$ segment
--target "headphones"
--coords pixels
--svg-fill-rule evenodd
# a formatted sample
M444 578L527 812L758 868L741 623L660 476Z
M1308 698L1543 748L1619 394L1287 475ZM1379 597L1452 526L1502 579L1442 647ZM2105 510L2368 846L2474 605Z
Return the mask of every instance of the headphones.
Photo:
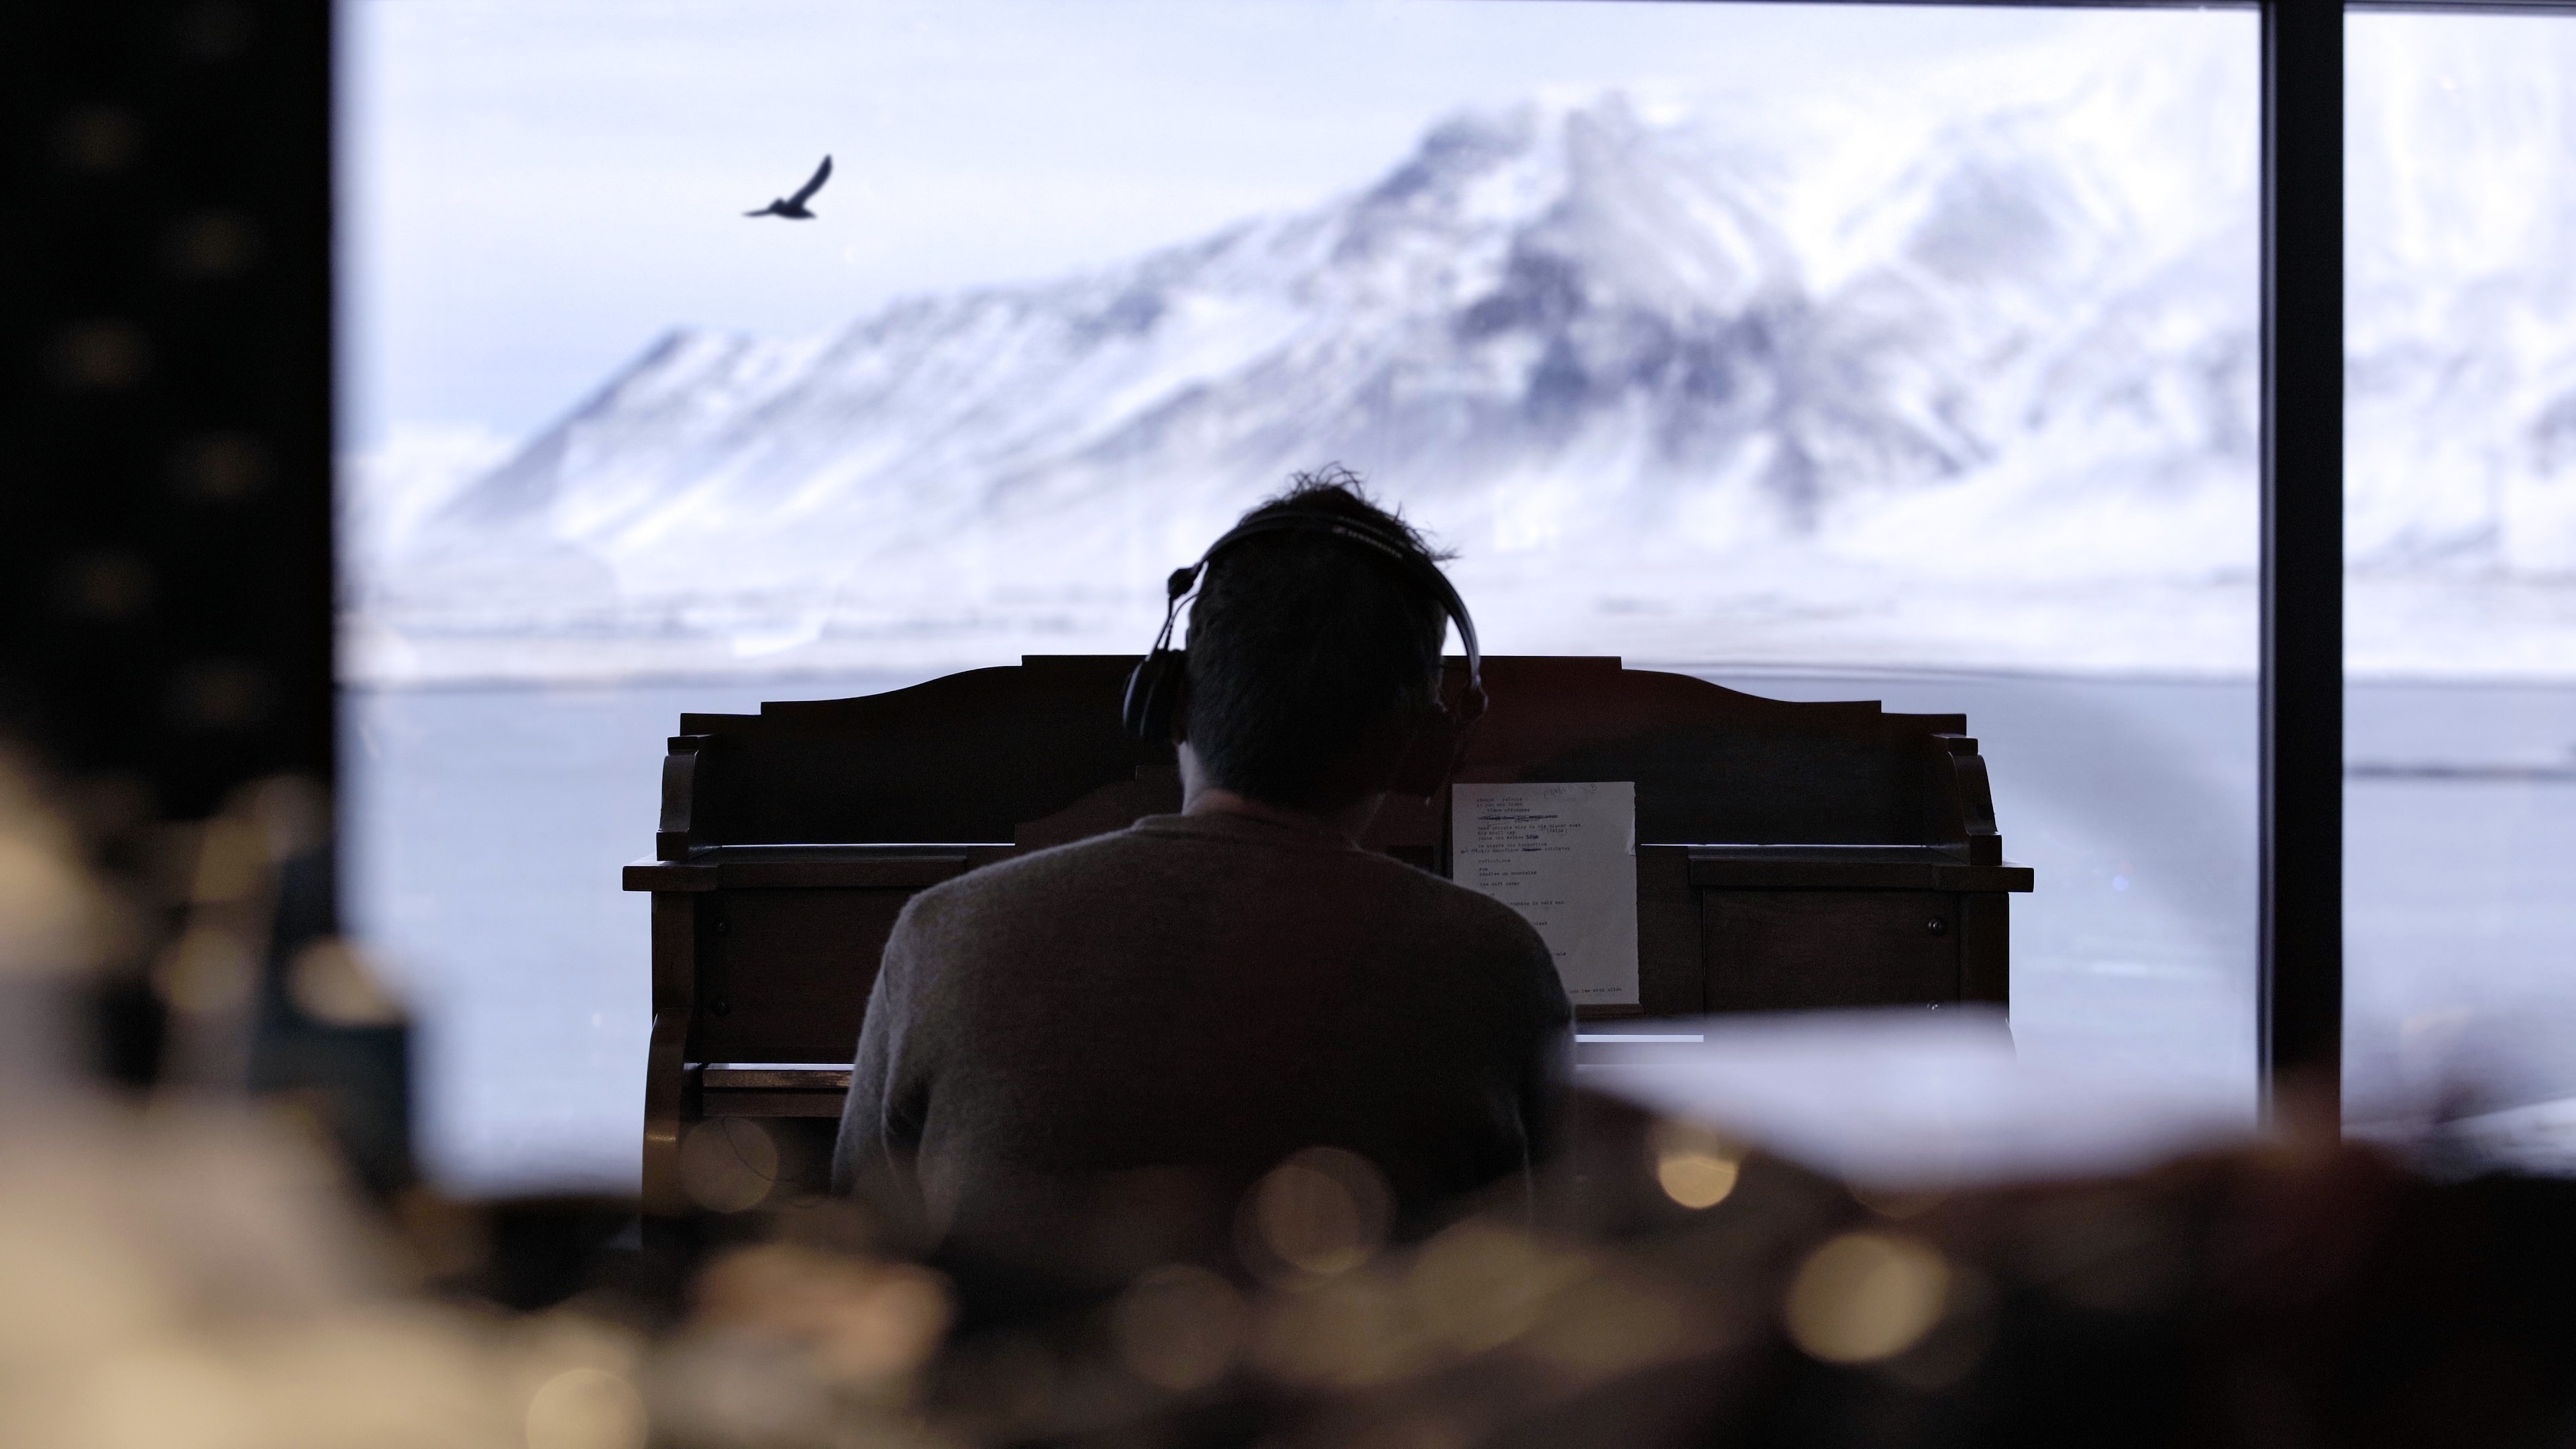
M1336 538L1384 557L1437 600L1459 632L1469 673L1466 688L1456 709L1436 702L1430 720L1418 731L1391 784L1394 791L1428 798L1443 785L1463 757L1472 729L1488 705L1481 679L1481 655L1473 622L1460 596L1435 564L1410 539L1367 521L1317 511L1289 509L1244 521L1215 541L1194 564L1174 571L1167 581L1167 614L1151 650L1130 673L1122 703L1122 721L1131 739L1147 744L1170 742L1173 717L1186 675L1186 651L1170 645L1180 606L1203 581L1211 561L1225 549L1253 537L1298 531Z

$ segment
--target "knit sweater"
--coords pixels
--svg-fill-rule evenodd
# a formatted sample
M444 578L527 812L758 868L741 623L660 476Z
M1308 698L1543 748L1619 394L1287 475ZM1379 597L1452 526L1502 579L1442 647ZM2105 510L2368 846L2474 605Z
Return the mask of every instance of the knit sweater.
M1161 1260L1221 1256L1243 1190L1291 1153L1318 1145L1355 1152L1385 1174L1397 1235L1426 1230L1460 1196L1496 1187L1526 1193L1526 1170L1550 1149L1566 1075L1570 1011L1546 945L1518 913L1482 895L1322 831L1225 814L1147 817L1129 829L987 867L918 894L895 923L871 994L834 1158L834 1186L926 1228L956 1272L1094 1288Z

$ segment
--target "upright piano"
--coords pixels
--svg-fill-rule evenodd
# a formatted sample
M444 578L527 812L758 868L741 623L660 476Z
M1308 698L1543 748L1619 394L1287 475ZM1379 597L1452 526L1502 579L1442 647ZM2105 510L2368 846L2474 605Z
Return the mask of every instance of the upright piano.
M795 1177L836 1122L880 953L898 913L913 892L1022 852L1061 845L1181 807L1171 747L1136 745L1121 732L1118 704L1134 656L1034 656L876 695L764 704L757 715L684 714L667 750L654 856L625 868L625 889L650 894L653 1022L645 1087L644 1189L648 1213L677 1216L709 1204L683 1171L683 1145L694 1128L759 1125L781 1177ZM1961 714L1891 714L1874 702L1784 702L1603 657L1496 656L1482 661L1490 704L1457 777L1466 782L1632 781L1635 785L1639 1004L1581 1009L1586 1018L2008 1001L2008 895L2033 889L2030 869L2004 861L1983 760ZM1362 843L1429 871L1448 873L1447 790L1428 800L1391 797ZM1463 686L1464 662L1450 660L1448 688Z

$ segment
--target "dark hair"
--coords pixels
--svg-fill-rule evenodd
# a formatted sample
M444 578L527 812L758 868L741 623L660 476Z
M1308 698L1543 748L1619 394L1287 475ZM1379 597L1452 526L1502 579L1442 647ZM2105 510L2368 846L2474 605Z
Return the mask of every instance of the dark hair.
M1184 733L1213 784L1268 803L1307 808L1332 806L1326 772L1370 729L1397 712L1432 706L1448 620L1438 600L1394 562L1328 534L1293 531L1261 535L1230 546L1210 562L1189 615ZM1243 522L1292 510L1363 519L1408 541L1428 562L1442 559L1402 517L1371 502L1357 477L1339 465L1293 476L1289 489L1245 514Z

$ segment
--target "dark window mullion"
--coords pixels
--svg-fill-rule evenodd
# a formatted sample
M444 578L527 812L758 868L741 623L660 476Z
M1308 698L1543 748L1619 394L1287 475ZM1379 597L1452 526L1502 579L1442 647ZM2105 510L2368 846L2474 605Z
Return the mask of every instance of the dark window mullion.
M2258 1028L2266 1112L2284 1106L2330 1119L2339 1110L2342 1012L2343 404L2343 6L2336 0L2267 0L2262 9L2263 454L2262 465L2260 998Z

